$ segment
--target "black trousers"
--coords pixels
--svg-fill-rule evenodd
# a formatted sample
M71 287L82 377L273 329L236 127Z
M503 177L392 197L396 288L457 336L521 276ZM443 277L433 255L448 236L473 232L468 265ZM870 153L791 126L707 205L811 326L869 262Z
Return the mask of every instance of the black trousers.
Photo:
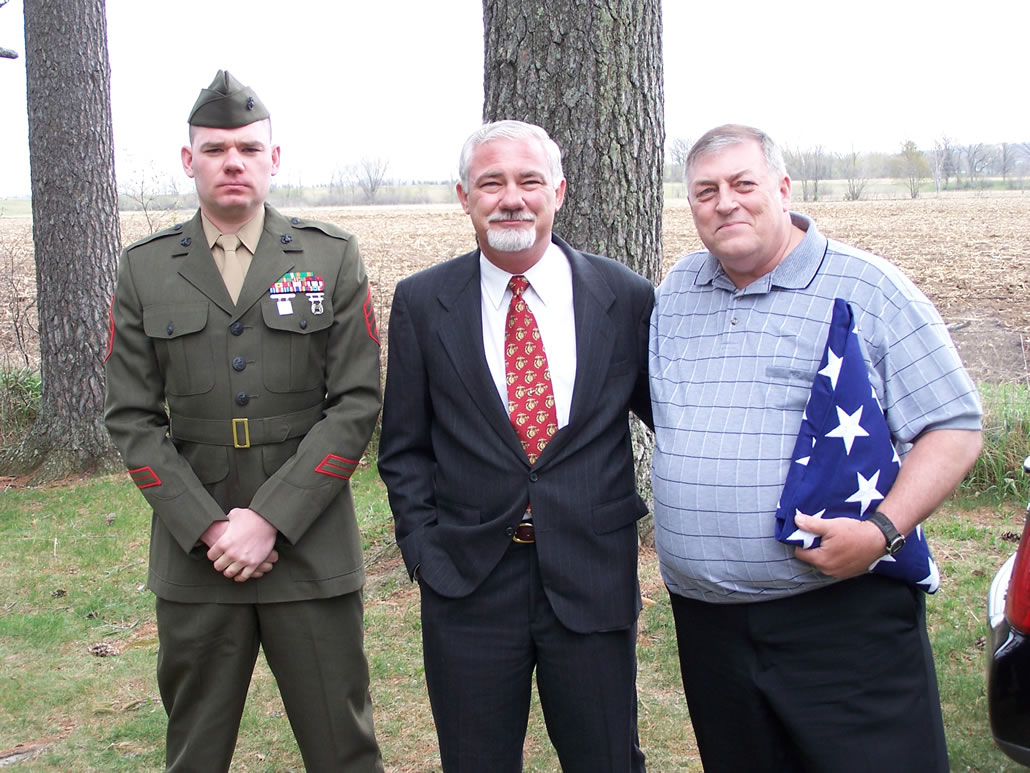
M445 773L515 773L521 771L534 668L547 731L565 773L643 773L645 767L636 732L636 689L635 626L603 633L577 634L564 627L556 618L541 583L534 546L513 544L488 580L469 597L457 599L442 597L422 582L422 630L427 683Z
M368 668L363 649L363 606L360 591L333 598L270 604L193 604L156 600L159 638L158 683L168 718L166 745L166 770L210 773L229 770L259 644L275 677L307 772L381 773L383 767L374 733Z
M796 771L832 773L928 773L949 770L935 670L925 624L925 594L902 582L874 575L864 575L793 597L759 603L711 604L671 594L685 695L706 773L792 773Z

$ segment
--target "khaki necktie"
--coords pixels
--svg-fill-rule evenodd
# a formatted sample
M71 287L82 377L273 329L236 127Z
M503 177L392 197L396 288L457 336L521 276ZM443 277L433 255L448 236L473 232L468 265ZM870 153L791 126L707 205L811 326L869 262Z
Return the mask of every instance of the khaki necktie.
M238 236L234 234L222 234L217 238L216 242L222 249L224 253L223 280L234 304L237 302L244 279L244 273L242 265L236 251L241 242Z
M548 363L535 317L522 296L529 282L522 274L511 277L509 285L512 293L505 333L505 363L509 416L531 465L535 462L547 443L557 431L556 410Z

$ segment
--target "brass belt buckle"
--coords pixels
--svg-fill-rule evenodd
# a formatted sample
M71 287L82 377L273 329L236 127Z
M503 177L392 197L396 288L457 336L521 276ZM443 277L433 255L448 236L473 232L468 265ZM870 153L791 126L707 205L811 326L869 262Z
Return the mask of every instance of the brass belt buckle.
M234 418L232 421L233 447L239 449L250 448L249 424L247 418Z

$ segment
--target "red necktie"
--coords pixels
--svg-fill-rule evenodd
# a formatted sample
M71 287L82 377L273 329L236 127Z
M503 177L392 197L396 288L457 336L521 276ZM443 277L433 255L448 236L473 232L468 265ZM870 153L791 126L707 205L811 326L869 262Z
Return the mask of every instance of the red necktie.
M505 367L510 419L531 464L535 462L546 445L557 431L556 409L547 358L535 317L523 298L523 292L530 285L523 275L516 275L508 282L512 293L505 330Z

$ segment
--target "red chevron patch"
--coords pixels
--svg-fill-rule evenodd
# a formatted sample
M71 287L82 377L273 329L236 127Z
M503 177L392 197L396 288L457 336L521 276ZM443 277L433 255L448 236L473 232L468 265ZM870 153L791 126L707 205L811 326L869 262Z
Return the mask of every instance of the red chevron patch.
M363 307L365 321L367 330L369 335L377 344L381 345L374 308L370 286L367 297Z
M104 359L105 363L111 355L113 351L115 332L115 325L113 315L113 306L114 298L113 295L109 309L109 314L108 331L109 335L107 349Z
M143 489L163 485L160 479L150 466L129 470L130 476L139 489Z
M315 469L316 472L333 477L349 480L359 462L348 459L329 453Z

